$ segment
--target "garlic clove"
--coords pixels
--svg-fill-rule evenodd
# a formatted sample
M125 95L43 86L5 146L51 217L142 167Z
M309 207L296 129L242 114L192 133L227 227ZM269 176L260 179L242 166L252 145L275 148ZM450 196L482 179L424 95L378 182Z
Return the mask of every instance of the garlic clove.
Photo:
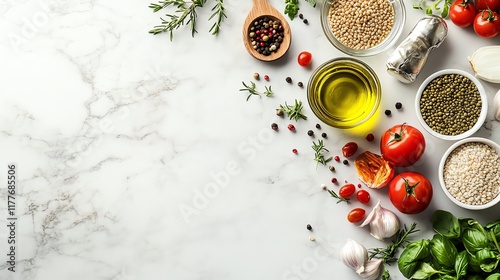
M386 238L391 237L399 231L400 227L400 223L397 215L393 212L381 206L380 199L376 205L368 215L367 217L359 227L363 227L369 224L370 226L370 234L375 238L382 241Z
M365 271L361 273L358 273L361 277L364 280L374 280L378 279L383 267L382 263L384 263L382 259L373 258L364 263L365 269Z
M500 89L496 94L493 101L494 108L494 112L495 118L496 120L500 121Z
M340 256L344 264L356 271L357 274L361 273L365 271L365 267L364 265L367 260L368 262L368 251L364 246L357 242L349 238L346 243L341 250Z
M472 69L475 75L479 78L486 81L494 83L500 83L500 46L486 46L478 49L468 58Z

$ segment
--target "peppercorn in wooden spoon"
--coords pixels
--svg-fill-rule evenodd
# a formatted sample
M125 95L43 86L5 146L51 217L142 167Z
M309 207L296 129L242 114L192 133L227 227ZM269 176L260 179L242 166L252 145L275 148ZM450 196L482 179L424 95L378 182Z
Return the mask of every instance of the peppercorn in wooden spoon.
M243 39L245 47L250 55L262 61L273 61L282 57L289 49L291 41L291 36L290 27L288 23L281 13L274 8L267 0L253 0L253 7L246 19L243 26Z

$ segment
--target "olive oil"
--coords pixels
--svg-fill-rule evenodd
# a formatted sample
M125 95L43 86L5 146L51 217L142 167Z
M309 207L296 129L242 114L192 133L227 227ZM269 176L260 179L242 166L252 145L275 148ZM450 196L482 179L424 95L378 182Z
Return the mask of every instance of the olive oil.
M351 128L355 127L369 119L376 111L380 102L380 85L377 77L371 68L360 61L350 58L343 58L341 59L335 59L326 63L319 67L311 77L308 87L308 101L313 111L319 119L332 126L339 128Z

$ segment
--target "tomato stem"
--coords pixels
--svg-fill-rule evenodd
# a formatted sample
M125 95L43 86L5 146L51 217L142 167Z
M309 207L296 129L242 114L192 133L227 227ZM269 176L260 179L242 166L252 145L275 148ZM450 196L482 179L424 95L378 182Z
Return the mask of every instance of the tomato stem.
M400 177L404 180L405 184L406 193L404 198L403 199L403 203L410 195L414 197L417 202L420 202L416 195L414 190L417 185L419 185L420 181L419 181L413 185L410 185L409 180L403 177Z
M389 145L393 143L394 142L398 142L402 140L407 128L407 124L405 123L403 123L400 128L400 129L399 133L395 133L389 130L389 134L393 137L392 138L386 145Z

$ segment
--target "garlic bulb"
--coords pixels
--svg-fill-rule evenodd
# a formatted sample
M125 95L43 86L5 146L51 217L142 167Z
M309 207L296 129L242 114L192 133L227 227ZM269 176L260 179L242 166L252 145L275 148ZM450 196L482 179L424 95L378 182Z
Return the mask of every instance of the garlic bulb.
M368 251L364 246L357 242L349 238L346 243L341 250L340 256L344 264L355 270L357 274L364 272L365 268L364 264L368 259Z
M496 120L500 121L500 89L496 94L493 101L494 107L494 115Z
M365 264L365 271L359 274L363 280L374 280L378 279L383 267L383 265L381 265L383 261L382 259L372 258L374 259L368 260Z
M387 209L382 207L380 200L379 200L375 207L374 207L365 220L359 227L363 227L369 224L370 226L370 234L374 237L379 240L383 240L394 235L399 231L400 225L399 220L395 213Z
M478 49L468 58L473 71L477 77L483 80L494 83L500 83L500 46L488 46L482 47Z

